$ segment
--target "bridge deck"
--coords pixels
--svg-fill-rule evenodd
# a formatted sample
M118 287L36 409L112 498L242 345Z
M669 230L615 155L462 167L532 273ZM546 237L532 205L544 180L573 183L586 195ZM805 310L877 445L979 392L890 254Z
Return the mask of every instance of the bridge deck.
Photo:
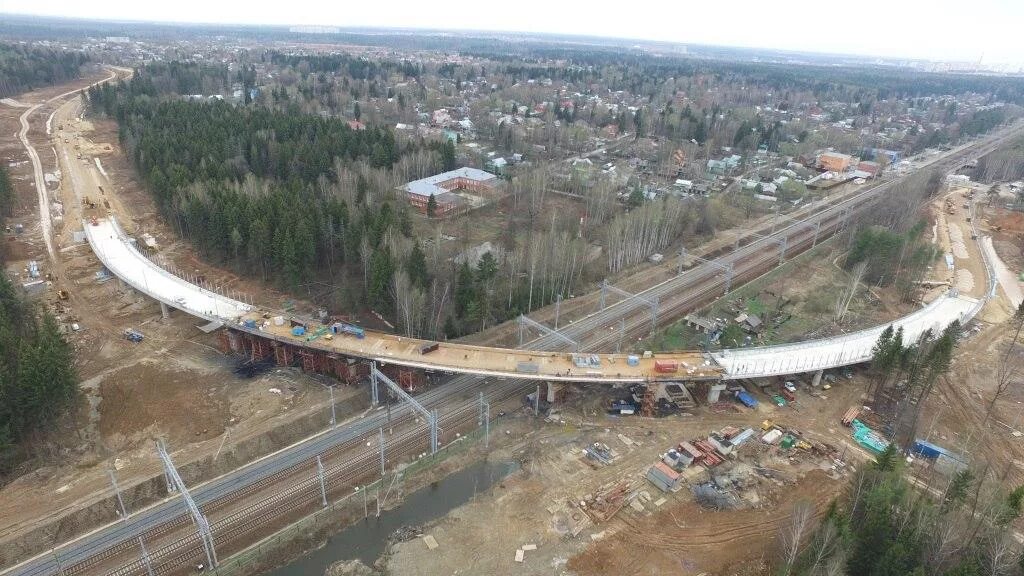
M87 236L95 252L111 272L139 291L170 306L209 320L223 322L234 329L313 350L429 370L532 379L586 382L641 382L649 380L708 379L738 379L800 373L861 363L870 360L872 348L886 324L842 336L786 345L726 350L706 355L698 351L660 353L654 358L640 358L636 366L628 366L626 354L597 354L599 366L579 368L568 353L498 348L440 342L438 349L427 354L420 354L420 346L431 341L406 338L392 334L368 331L362 340L345 334L309 340L308 335L293 336L290 323L278 326L267 318L282 314L269 310L262 310L204 289L162 269L139 252L114 221L108 219L86 226ZM942 297L891 325L904 328L904 342L915 341L926 329L938 333L954 320L967 321L980 309L982 301L967 297L950 295ZM678 372L660 373L655 370L655 361L676 361ZM256 328L244 327L244 320L255 320ZM522 363L533 365L530 371L521 370Z
M168 305L199 317L223 322L232 328L310 349L413 367L451 372L550 380L620 382L640 382L652 379L718 379L723 371L698 351L658 354L656 358L640 358L637 366L628 366L626 354L599 354L599 367L578 368L568 353L495 348L452 343L440 343L437 350L425 355L419 352L420 346L431 341L406 338L391 334L368 331L363 339L338 334L329 340L322 336L310 342L306 336L292 336L290 322L279 327L265 318L282 314L269 310L261 310L244 303L211 292L163 270L137 250L112 219L106 219L86 224L87 236L96 254L110 271L137 290ZM654 364L658 361L677 361L678 371L673 373L657 373ZM536 365L536 372L518 371L521 362ZM257 328L245 328L243 320L256 320Z
M725 369L725 379L733 379L782 375L814 371L871 361L873 347L884 329L891 324L887 324L836 337L784 345L724 350L713 354L714 360ZM895 329L903 328L903 343L915 342L927 329L937 335L955 320L965 323L980 309L981 301L965 296L945 295L918 310L891 323Z

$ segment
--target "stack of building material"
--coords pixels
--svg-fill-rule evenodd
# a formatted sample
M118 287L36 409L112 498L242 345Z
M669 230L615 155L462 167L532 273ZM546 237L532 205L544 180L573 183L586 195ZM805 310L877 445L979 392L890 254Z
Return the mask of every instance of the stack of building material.
M734 434L729 436L729 441L735 446L739 446L745 442L754 435L754 430L751 428L747 428Z
M702 453L699 463L709 468L719 465L724 461L724 457L718 453L714 446L710 444L705 440L696 440L691 443Z
M689 459L688 465L699 459L703 456L702 452L690 443L684 441L677 446L677 450L680 455L688 457Z
M606 465L611 463L615 458L615 453L605 444L596 442L585 448L584 451L587 457Z
M853 421L859 417L861 413L862 409L858 406L854 406L847 410L843 417L842 417L841 421L844 426L851 426Z
M604 491L583 500L581 507L588 516L596 523L604 522L612 518L627 502L632 490L629 480L624 480Z

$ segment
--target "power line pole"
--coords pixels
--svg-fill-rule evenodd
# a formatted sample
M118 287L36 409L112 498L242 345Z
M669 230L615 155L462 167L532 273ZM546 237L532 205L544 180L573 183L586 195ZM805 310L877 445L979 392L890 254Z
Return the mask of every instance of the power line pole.
M147 571L147 576L154 576L150 558L145 546L141 535L138 540L140 546L142 559Z
M119 504L122 520L127 521L128 515L116 478L114 471L109 468L108 474L116 495L117 500Z
M324 469L320 455L317 455L316 458L318 476L322 499L322 504L325 509L328 505L325 486L325 478Z
M216 568L217 560L213 537L208 521L198 508L181 478L170 457L162 440L157 440L157 447L158 454L164 465L165 473L171 480L175 489L181 494L184 502L190 513L197 528L198 534L203 544L205 554L210 568Z

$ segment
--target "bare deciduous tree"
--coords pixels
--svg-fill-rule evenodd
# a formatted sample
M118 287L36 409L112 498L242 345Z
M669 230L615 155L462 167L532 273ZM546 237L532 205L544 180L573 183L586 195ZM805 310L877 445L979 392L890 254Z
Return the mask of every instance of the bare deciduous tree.
M838 294L834 312L833 320L837 323L841 322L847 313L850 305L856 293L858 287L866 272L868 263L867 261L863 261L855 265L851 273L850 281L846 289Z
M794 504L788 524L782 530L780 534L781 558L785 567L782 574L788 576L791 572L799 556L804 541L813 528L814 518L814 504L808 501L802 500Z

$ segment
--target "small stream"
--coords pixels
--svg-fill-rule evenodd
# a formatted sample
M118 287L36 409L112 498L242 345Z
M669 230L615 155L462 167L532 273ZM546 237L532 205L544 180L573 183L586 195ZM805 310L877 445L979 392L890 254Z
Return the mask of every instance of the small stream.
M509 461L495 462L483 461L451 474L406 496L399 507L382 512L380 518L374 518L374 502L370 502L370 517L351 525L328 539L325 545L296 559L289 564L267 573L267 576L318 576L323 574L330 565L338 561L358 559L370 567L383 554L388 543L388 537L401 527L425 524L444 516L452 510L469 501L478 493L486 490L518 469L518 463Z

